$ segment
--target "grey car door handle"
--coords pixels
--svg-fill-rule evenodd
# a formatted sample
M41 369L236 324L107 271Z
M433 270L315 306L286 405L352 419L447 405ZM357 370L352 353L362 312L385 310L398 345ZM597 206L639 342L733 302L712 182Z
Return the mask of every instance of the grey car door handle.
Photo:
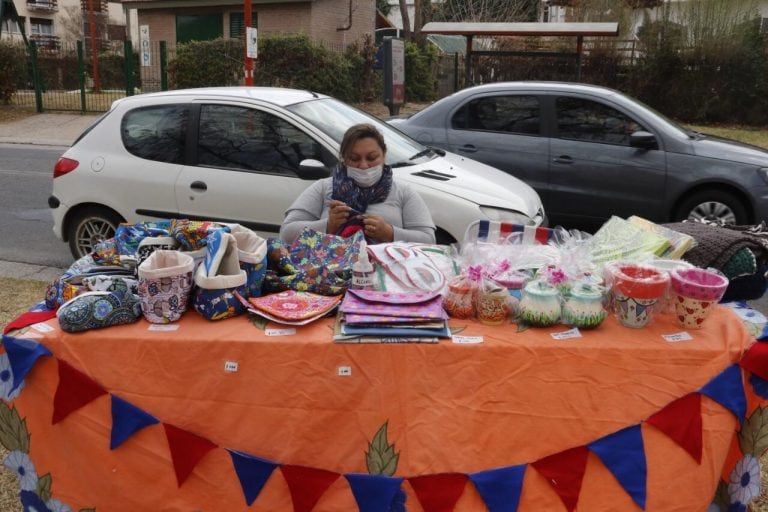
M556 163L568 164L572 164L573 163L573 159L569 156L565 155L561 155L561 156L555 158L552 160Z
M202 191L206 191L207 189L207 184L201 181L195 181L191 183L190 188L194 190Z
M459 148L458 147L459 151L463 152L472 153L477 152L477 147L471 144L467 144Z

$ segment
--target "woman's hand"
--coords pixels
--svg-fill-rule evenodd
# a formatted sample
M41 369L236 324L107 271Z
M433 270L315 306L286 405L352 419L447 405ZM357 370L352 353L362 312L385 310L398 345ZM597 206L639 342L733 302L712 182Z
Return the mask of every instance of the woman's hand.
M364 231L366 236L371 239L383 242L390 242L394 241L394 228L379 215L369 215L363 215Z
M329 207L329 212L326 230L327 233L334 234L348 221L351 209L351 208L341 201L335 200L331 200Z

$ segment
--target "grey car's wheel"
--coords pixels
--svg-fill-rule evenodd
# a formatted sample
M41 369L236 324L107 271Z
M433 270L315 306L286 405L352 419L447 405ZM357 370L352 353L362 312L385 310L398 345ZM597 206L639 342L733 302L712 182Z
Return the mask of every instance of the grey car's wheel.
M68 224L67 235L71 252L74 258L78 259L92 252L94 246L98 243L114 236L115 229L123 221L116 213L106 208L90 207L77 212Z
M723 225L741 225L749 223L749 216L747 210L738 196L726 191L711 189L695 193L685 199L678 208L677 220L691 220L712 222Z

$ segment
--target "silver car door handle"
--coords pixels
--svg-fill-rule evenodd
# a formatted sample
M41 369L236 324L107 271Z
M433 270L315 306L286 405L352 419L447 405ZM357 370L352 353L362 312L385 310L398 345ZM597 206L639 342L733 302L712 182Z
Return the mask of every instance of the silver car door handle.
M555 158L552 160L556 163L569 164L573 164L573 159L569 156L565 155L561 155L561 156Z
M190 188L194 190L201 191L205 191L207 190L207 186L205 182L199 181L195 181L191 183Z
M477 151L477 150L476 146L469 144L463 146L458 148L458 150L462 152L473 153Z

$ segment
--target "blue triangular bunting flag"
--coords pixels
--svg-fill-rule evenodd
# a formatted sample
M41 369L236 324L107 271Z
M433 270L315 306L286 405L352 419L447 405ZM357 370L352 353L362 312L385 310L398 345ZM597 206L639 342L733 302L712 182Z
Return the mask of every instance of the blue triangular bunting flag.
M360 512L388 512L391 508L395 495L400 488L403 478L397 477L391 477L383 475L357 474L344 474L351 488Z
M272 473L277 466L277 463L244 453L233 450L228 450L231 456L235 470L241 485L247 505L250 506L258 496Z
M728 409L735 415L740 423L743 423L746 413L746 399L743 385L741 369L738 365L733 364L711 380L711 381L701 388L700 393L712 399Z
M468 475L480 494L490 512L517 512L525 472L527 465L520 465L504 467L475 473Z
M641 509L645 510L646 501L647 469L643 440L640 425L635 425L621 430L588 444L588 448L600 458L604 465L608 468L624 489Z
M141 429L150 425L159 423L158 419L124 400L112 394L111 398L112 426L110 444L110 449L115 449L136 432Z
M46 356L51 356L52 354L46 347L38 343L28 339L16 338L9 336L3 334L2 341L8 355L9 361L13 375L13 384L9 393L15 390L21 383L32 368L39 357Z

